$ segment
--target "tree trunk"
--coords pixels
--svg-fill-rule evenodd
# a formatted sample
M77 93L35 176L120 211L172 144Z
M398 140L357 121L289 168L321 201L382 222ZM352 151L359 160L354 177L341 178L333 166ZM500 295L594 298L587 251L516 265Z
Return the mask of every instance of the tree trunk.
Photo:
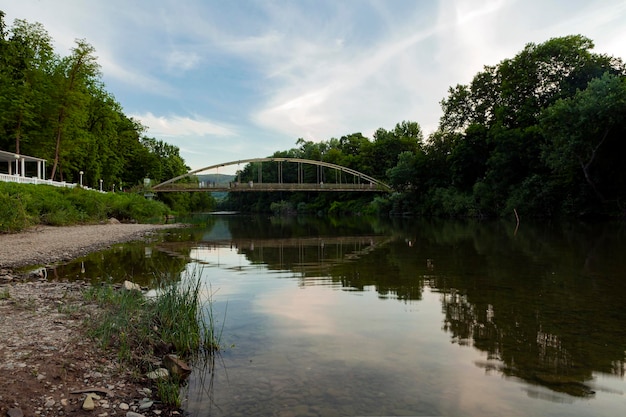
M592 152L588 162L584 163L580 157L579 162L581 166L584 175L587 182L591 187L598 198L603 202L605 201L605 198L591 178L589 171L590 167L594 161L598 150L605 141L608 135L610 129L607 128L605 131L601 140L596 146L592 148Z
M60 149L62 133L62 126L64 119L64 111L65 110L61 109L58 119L58 123L56 131L56 141L54 161L52 170L50 178L54 180L56 172L58 167L60 156Z

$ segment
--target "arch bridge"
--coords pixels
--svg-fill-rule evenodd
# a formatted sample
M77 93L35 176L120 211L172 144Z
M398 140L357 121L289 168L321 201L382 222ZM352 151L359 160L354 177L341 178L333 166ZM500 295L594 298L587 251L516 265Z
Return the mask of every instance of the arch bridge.
M246 159L218 164L191 171L151 187L153 192L250 192L299 191L330 192L334 191L361 192L389 192L393 191L388 185L372 177L358 171L343 166L321 161L296 158L276 157ZM243 164L251 164L251 170L256 169L256 179L241 183L241 175L242 171L238 170L236 180L226 184L209 183L200 181L196 182L177 182L181 180L214 169ZM273 163L270 169L263 170L263 163Z

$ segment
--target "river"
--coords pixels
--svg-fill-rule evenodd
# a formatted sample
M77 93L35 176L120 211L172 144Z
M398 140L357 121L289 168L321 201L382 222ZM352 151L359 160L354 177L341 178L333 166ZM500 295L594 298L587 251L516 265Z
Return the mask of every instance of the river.
M626 356L626 225L622 223L525 223L497 222L346 218L340 220L233 216L205 216L192 227L161 234L151 241L120 245L56 268L58 276L117 281L131 279L148 286L156 274L169 274L180 279L201 279L214 318L221 331L221 351L211 361L196 365L185 391L184 409L192 416L612 416L622 415L626 404L625 360Z

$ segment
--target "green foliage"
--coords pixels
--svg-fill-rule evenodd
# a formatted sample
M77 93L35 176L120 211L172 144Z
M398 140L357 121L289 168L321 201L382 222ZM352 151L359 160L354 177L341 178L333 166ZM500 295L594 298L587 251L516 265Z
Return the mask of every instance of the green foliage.
M270 205L270 209L273 214L278 215L282 215L295 214L296 210L294 208L292 202L282 200L278 202L272 202Z
M434 190L430 199L431 203L430 212L442 217L446 216L455 217L480 217L480 212L477 207L474 197L471 193L465 193L451 187L449 188L438 188Z
M592 53L593 42L583 36L575 35L551 39L541 44L528 44L519 54L477 74L469 85L459 85L450 89L449 97L442 101L443 115L440 126L433 139L449 143L446 164L452 175L450 184L461 193L472 193L478 214L490 216L510 215L513 209L530 216L546 216L592 214L596 215L618 213L626 198L626 176L620 166L625 144L620 139L626 131L626 118L624 86L626 69L620 59ZM447 192L430 192L420 207L433 214L444 212L453 216L463 204L449 204L456 200L446 185ZM445 170L445 163L430 171L441 172Z
M179 283L164 278L156 283L155 296L150 298L144 296L140 291L115 289L112 285L106 284L89 288L84 295L87 299L96 303L101 309L96 321L90 318L87 323L91 337L100 342L103 347L116 350L121 363L132 365L140 372L151 370L156 354L165 346L173 346L173 351L183 359L203 355L205 360L220 349L222 327L218 328L212 312L212 301L209 293L208 306L208 316L203 313L201 280L192 275L183 278ZM156 382L159 398L164 404L179 407L181 403L179 387L181 381L174 377Z
M18 232L28 227L32 224L32 220L27 211L23 196L18 194L12 195L4 191L0 191L0 232L7 232L11 233Z
M40 185L9 183L0 182L0 233L15 232L36 224L44 224L57 226L81 223L89 223L98 222L113 217L121 221L154 222L159 222L163 220L164 216L170 213L170 209L161 202L148 200L141 195L130 193L104 193L78 188L61 188L45 185Z
M615 195L615 190L626 188L626 177L623 173L623 160L612 155L623 155L626 148L623 138L626 131L626 78L605 73L602 77L591 80L584 90L578 90L573 96L559 100L544 111L541 126L548 140L543 147L542 157L549 169L566 184L585 182L592 194L588 198L605 202L607 198L624 198L624 195Z
M0 39L0 143L1 150L43 158L48 161L46 178L77 183L82 170L84 185L95 189L114 190L126 189L141 184L146 177L161 181L186 173L188 169L175 146L143 136L145 129L142 125L124 114L121 106L104 87L94 47L79 38L67 57L54 54L53 40L41 24L17 19L10 28L3 22L4 15L0 13L0 26L3 30ZM82 212L66 207L65 212L54 203L41 209L51 212L47 221L51 224L66 224L81 218ZM188 212L198 207L207 207L207 201L176 200L176 211Z

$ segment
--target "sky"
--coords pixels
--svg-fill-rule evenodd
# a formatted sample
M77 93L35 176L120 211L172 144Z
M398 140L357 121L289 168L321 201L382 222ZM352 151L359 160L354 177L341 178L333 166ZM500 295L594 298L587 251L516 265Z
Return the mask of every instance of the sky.
M358 132L370 138L379 127L390 130L404 120L418 122L427 136L436 130L441 113L440 103L452 86L469 83L484 67L515 56L528 42L541 43L555 37L580 34L594 40L596 52L626 59L626 0L294 0L290 1L256 0L0 0L8 27L17 19L41 23L53 40L57 54L68 56L77 39L84 39L95 48L106 90L120 103L125 114L147 126L146 135L176 145L188 166L195 170L227 162L259 157L294 148L298 139L319 142Z

